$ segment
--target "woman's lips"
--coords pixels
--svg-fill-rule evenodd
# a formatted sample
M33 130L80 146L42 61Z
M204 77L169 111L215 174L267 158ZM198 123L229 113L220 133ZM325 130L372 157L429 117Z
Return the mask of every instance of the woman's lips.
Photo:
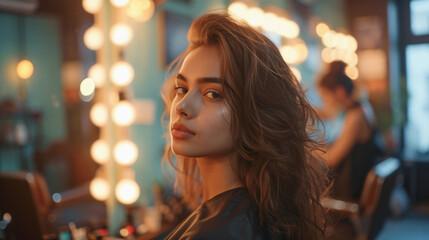
M195 132L194 132L188 128L184 125L180 123L175 123L172 128L171 132L171 136L172 134L173 138L182 139L187 139L193 137L195 134Z

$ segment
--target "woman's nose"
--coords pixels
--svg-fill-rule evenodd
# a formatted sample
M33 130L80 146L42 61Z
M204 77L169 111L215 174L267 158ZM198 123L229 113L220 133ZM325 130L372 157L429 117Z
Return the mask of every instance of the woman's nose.
M184 96L177 103L175 107L176 111L177 114L184 118L188 119L194 117L197 111L199 103L198 102L197 94L196 92L192 92L190 91Z

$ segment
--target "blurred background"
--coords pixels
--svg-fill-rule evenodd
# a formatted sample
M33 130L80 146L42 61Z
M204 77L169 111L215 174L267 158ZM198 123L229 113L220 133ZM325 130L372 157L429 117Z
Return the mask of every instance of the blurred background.
M0 169L2 185L0 199L0 238L21 239L19 234L7 236L6 231L17 221L15 229L37 228L34 234L56 233L58 238L76 228L75 235L79 229L98 236L139 237L144 240L159 237L186 215L187 210L173 191L173 174L170 168L160 166L165 143L160 119L164 109L160 94L161 86L167 75L167 65L187 47L186 32L194 19L210 10L227 9L265 34L278 46L283 57L303 86L311 103L317 107L323 105L316 89L316 82L327 70L329 63L339 60L346 63L346 73L358 88L358 98L369 103L372 107L380 134L378 140L388 156L400 159L400 169L391 196L390 213L377 239L425 239L429 234L429 93L429 0L253 0L244 1L212 0L208 1L196 0L0 0ZM343 119L339 117L325 124L327 140L338 135ZM10 214L8 209L21 209L20 204L26 205L25 213ZM39 227L29 226L23 222L41 222ZM30 185L26 191L23 181Z

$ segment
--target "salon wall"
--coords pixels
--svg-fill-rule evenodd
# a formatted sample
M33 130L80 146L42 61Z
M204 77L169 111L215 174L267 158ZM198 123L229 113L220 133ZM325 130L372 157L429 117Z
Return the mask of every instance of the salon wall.
M25 89L27 93L26 98L23 104L33 109L40 110L42 114L42 118L38 128L41 136L41 142L35 142L25 149L23 154L28 155L30 160L35 145L42 147L46 146L56 140L64 138L66 134L65 128L64 109L61 93L62 93L61 76L61 56L58 24L56 20L52 18L35 16L26 16L4 13L0 13L0 102L7 98L18 102L18 83L19 79L16 72L16 67L22 54L34 64L34 73L27 81ZM18 159L20 156L10 151L2 150L3 155L1 165L2 171L13 170L17 170L20 168ZM22 37L23 41L19 42L19 30L22 30ZM27 163L31 169L34 169L31 161ZM25 47L21 46L22 43Z
M163 52L164 51L162 14L166 11L193 18L197 17L210 10L225 8L233 1L218 0L206 1L183 1L177 0L167 2L157 8L153 17L147 22L141 23L129 20L134 30L134 40L126 47L125 57L133 66L135 70L135 78L130 87L130 91L133 98L139 100L151 100L155 104L154 121L149 124L134 124L131 128L131 138L137 145L139 149L139 158L133 166L136 173L136 180L141 188L141 202L152 203L151 185L155 182L166 183L165 177L160 165L165 141L160 121L164 107L160 94L161 86L166 76ZM312 1L310 5L306 5L309 16L315 16L319 19L324 21L335 29L346 26L341 1L337 0L328 0L324 1ZM309 33L308 19L304 18L303 21L306 26L301 26L304 40L312 42L316 49L315 55L309 63L305 62L299 67L305 79L306 86L311 86L315 76L322 66L320 58L320 40ZM257 0L259 6L263 8L275 7L284 9L294 19L301 16L296 12L290 12L293 6L292 1L276 0ZM148 109L137 109L138 114L151 114Z

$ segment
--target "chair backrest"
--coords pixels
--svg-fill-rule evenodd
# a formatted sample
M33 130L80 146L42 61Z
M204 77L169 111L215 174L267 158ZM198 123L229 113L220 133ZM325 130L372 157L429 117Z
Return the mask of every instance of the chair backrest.
M47 219L48 211L49 211L50 197L43 177L37 173L25 172L13 172L9 173L0 173L0 214L9 213L11 216L11 221L5 229L6 239L42 239L43 234L47 233L49 230Z
M359 204L360 206L362 218L367 222L367 239L374 239L382 228L389 213L389 202L391 194L400 165L399 159L394 158L389 158L377 164L368 174L366 178Z

